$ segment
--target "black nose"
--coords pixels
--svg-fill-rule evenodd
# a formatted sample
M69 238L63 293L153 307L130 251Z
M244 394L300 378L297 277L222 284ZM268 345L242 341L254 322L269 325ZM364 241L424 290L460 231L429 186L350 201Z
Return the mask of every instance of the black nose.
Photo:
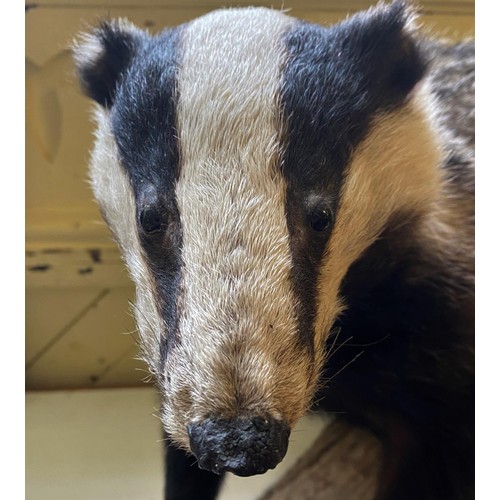
M222 418L210 419L188 426L191 450L198 460L199 467L219 474L226 470L240 476L249 476L263 473L275 467L283 458L287 451L290 428L282 422L275 419L262 417L246 418L240 418L226 419Z

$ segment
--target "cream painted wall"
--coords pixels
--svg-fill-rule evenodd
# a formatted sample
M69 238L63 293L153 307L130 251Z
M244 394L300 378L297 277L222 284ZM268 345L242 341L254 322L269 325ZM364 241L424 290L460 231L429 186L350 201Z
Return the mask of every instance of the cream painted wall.
M161 428L159 419L152 414L154 408L159 408L159 399L153 388L143 388L37 392L27 393L26 401L26 500L161 500L163 487ZM242 479L229 474L224 484L220 500L254 500L290 466L318 435L326 421L318 417L309 417L301 420L292 434L289 450L285 459L276 469L261 476Z

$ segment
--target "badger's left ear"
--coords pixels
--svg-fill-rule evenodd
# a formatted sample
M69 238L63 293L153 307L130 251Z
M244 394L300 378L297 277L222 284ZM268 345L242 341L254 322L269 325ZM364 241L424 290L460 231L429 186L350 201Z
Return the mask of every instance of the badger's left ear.
M124 19L110 21L104 21L99 26L89 33L82 35L80 39L73 44L73 54L80 83L85 94L107 109L112 106L119 81L126 70L141 41L148 35Z
M370 84L370 92L383 93L391 93L393 98L406 95L424 75L427 64L419 48L419 39L416 27L416 13L414 8L404 0L396 0L390 3L381 3L365 11L358 13L335 27L338 31L339 42L350 54L349 58Z

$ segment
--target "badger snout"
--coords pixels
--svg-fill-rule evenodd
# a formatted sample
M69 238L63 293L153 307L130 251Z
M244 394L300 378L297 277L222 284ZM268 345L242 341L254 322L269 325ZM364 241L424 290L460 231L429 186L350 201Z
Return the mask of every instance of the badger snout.
M249 418L240 417L231 419L223 418L208 419L188 426L191 451L196 456L200 468L219 474L227 470L239 476L248 476L265 473L268 469L273 469L283 458L287 452L290 429L284 422L268 417L257 417Z

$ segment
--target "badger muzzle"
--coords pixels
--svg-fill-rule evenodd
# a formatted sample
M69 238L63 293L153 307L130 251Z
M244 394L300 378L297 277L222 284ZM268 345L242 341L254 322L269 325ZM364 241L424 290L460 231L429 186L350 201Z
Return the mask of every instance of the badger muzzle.
M240 476L249 476L264 473L281 462L287 451L290 428L285 423L270 417L238 417L236 418L219 418L207 419L201 422L189 425L188 430L191 450L196 457L200 468L219 474L228 471Z

